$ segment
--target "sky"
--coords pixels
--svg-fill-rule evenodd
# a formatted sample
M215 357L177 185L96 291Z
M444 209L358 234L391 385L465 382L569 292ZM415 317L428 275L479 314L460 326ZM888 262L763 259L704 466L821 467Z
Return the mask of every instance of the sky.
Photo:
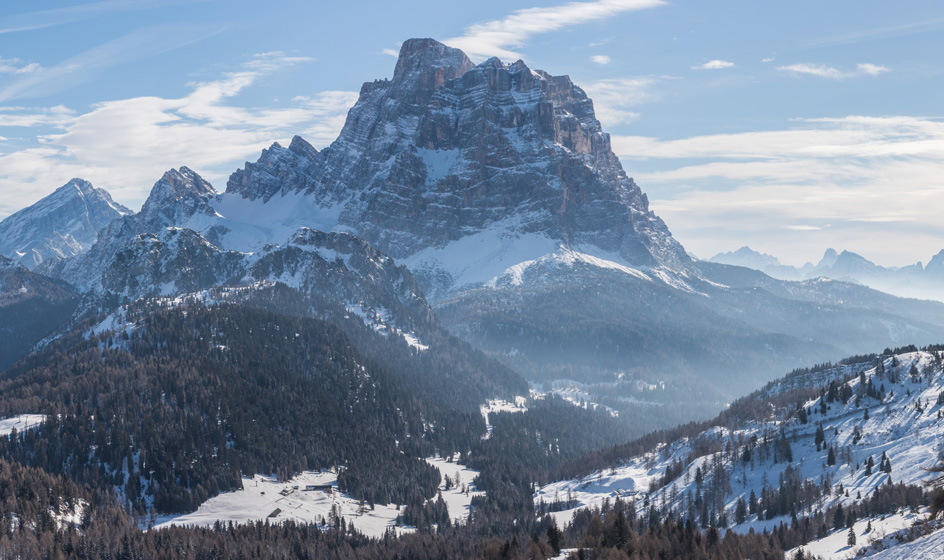
M852 250L882 265L901 266L928 259L944 247L944 59L944 4L938 0L856 0L769 2L729 0L532 0L318 2L290 0L267 4L242 0L104 0L92 2L3 2L0 6L0 218L33 203L76 176L110 191L116 200L136 210L165 170L186 164L223 191L228 175L276 140L283 144L297 133L322 149L336 137L363 81L391 77L400 43L410 37L432 37L464 50L477 62L494 55L509 63L520 58L554 75L566 74L587 91L625 169L649 197L652 208L687 249L702 259L746 245L795 265L818 260L827 247Z

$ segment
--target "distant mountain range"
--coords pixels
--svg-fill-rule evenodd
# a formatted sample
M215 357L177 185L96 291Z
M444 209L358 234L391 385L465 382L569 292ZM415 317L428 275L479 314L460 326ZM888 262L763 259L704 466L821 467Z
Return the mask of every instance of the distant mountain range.
M821 277L862 284L897 296L944 301L944 250L933 256L925 266L920 262L900 268L885 267L878 265L858 254L845 250L838 254L833 248L828 249L817 264L807 263L800 268L782 264L776 257L758 252L745 246L735 251L715 255L708 261L756 269L775 278L787 280L803 280Z

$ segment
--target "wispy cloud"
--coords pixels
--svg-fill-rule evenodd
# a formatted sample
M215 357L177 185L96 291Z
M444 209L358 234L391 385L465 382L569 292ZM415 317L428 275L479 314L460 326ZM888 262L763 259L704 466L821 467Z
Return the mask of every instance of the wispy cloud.
M25 63L18 58L6 59L0 57L0 74L26 74L34 72L41 69L41 66L37 63Z
M838 80L862 76L877 76L892 70L886 66L867 63L863 63L857 64L855 71L843 71L836 68L820 64L802 63L777 67L779 71L796 75L810 75L825 78Z
M730 68L736 65L732 62L723 60L715 59L717 60L712 60L700 65L692 66L692 69L699 70L713 70Z
M795 231L817 231L823 229L823 228L819 226L801 225L787 225L782 228Z
M872 76L876 76L890 71L890 68L882 65L877 65L869 63L861 63L857 65L857 73Z
M588 84L584 88L593 101L597 118L607 127L629 123L638 119L639 113L629 109L643 104L657 100L660 96L658 89L661 83L672 78L643 76L603 80Z
M396 58L400 57L399 56L399 52L395 49L388 48L384 48L378 53L390 56Z
M0 107L0 127L19 127L30 128L38 126L56 126L65 124L75 115L74 111L62 105L46 108L22 107Z
M661 6L667 3L663 0L598 0L589 2L573 2L557 6L522 9L514 12L505 18L472 25L467 28L462 36L446 39L445 43L465 51L471 58L486 58L492 56L513 60L522 56L513 49L521 48L534 35L555 31L563 28L608 18L622 13Z
M762 63L767 63L774 62L776 58L772 57L767 57L762 59L761 60Z
M106 0L102 1L60 8L36 11L0 17L0 34L37 30L90 19L108 14L149 9L168 6L213 0Z
M944 227L938 218L944 211L940 170L944 164L944 119L902 116L886 117L849 116L841 118L801 119L782 129L699 136L670 140L642 137L612 136L613 148L649 195L655 211L660 214L687 248L698 254L711 254L746 244L800 265L825 246L837 246L863 253L884 263L902 265L924 259L944 247ZM880 237L875 235L877 223L882 228Z
M612 58L606 55L595 55L591 57L591 61L597 64L601 65L605 65L610 64Z
M219 187L231 171L247 159L253 159L274 140L286 141L299 132L317 146L323 146L336 137L348 109L356 100L358 92L328 91L309 97L299 97L281 106L261 108L244 107L233 103L233 98L266 76L311 59L276 52L253 56L237 71L229 73L216 80L192 84L190 94L180 98L141 97L105 102L82 114L72 114L66 108L44 111L21 109L0 111L0 121L20 115L23 125L55 126L59 131L41 136L41 145L0 156L0 217L31 203L73 177L82 177L113 192L116 198L133 207L141 202L154 182L168 168L186 164L198 170ZM40 117L51 114L48 122L40 122Z
M857 31L819 39L806 44L804 48L817 48L831 46L853 44L870 41L937 31L944 28L944 18L939 17L922 21Z
M101 72L109 68L153 56L189 45L221 32L224 28L220 26L186 25L161 25L135 30L121 37L85 51L51 67L39 68L0 87L0 103L18 99L33 98L52 95L93 79Z

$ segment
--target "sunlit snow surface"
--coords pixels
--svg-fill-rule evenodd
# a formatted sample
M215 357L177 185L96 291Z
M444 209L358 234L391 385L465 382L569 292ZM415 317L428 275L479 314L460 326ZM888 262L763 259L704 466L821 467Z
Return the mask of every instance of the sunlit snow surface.
M24 414L8 418L0 419L0 436L8 436L15 428L19 434L26 430L31 429L36 427L45 420L45 415L39 414Z
M937 555L901 555L912 543L902 543L902 541L910 539L914 524L927 518L926 509L920 513L904 512L856 521L853 527L856 537L856 545L848 546L848 529L837 531L822 539L815 540L803 546L788 551L786 557L792 559L800 548L807 554L812 554L825 560L838 560L863 556L875 558L899 558L913 560L937 560L944 557L943 541L937 546ZM866 531L871 520L871 531Z
M240 524L256 521L282 522L288 520L303 523L327 523L332 506L336 506L348 526L352 524L359 531L370 537L381 537L388 529L400 533L414 531L412 527L398 527L395 520L402 511L393 504L362 507L359 501L348 495L337 491L337 475L331 472L308 471L285 482L279 482L275 477L259 475L243 478L243 489L221 494L205 502L194 512L185 515L159 517L156 528L172 526L213 526L216 522ZM468 519L472 497L483 494L476 491L472 482L479 472L441 458L430 458L426 461L439 469L444 478L439 487L453 522L463 523ZM309 486L332 486L334 491L305 490ZM454 482L448 491L444 488L447 475ZM281 511L274 518L267 517L277 509ZM454 484L458 474L459 486Z

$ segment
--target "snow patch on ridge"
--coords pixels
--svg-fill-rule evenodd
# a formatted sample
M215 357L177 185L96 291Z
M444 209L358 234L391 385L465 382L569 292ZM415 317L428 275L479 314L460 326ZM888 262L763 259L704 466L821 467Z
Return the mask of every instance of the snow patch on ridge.
M528 269L542 265L558 265L573 267L578 264L586 264L594 267L619 271L646 281L653 281L651 277L642 271L618 262L620 259L614 255L607 255L607 258L577 251L560 245L557 252L544 255L539 258L519 263L508 268L501 274L490 279L487 285L494 288L506 282L514 286L521 286L525 281L524 276Z

